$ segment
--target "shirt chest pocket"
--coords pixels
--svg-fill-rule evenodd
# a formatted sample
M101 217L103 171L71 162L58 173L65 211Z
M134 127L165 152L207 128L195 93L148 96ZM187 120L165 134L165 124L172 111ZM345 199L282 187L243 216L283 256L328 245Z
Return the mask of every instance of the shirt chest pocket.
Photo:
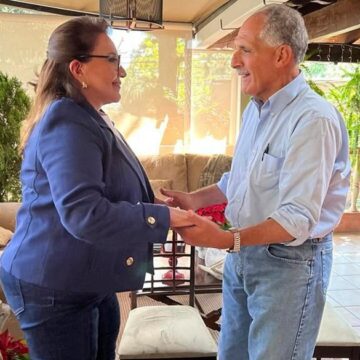
M278 185L279 181L280 172L282 168L284 161L284 157L276 157L266 153L264 153L262 158L259 163L255 165L253 173L253 180L256 185L260 187L269 189L274 187Z

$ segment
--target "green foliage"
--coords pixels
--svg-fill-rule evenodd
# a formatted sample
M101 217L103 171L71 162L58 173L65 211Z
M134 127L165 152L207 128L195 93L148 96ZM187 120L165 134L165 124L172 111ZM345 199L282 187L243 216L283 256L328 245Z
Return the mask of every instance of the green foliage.
M15 7L3 5L0 5L0 14L1 12L5 13L20 14L32 14L36 13L35 11L26 9L23 9Z
M157 111L154 102L154 95L161 91L159 81L158 82L159 76L158 70L159 66L158 62L159 48L156 37L149 35L143 41L135 53L131 62L127 70L126 86L123 87L121 104L124 110L132 109L132 113L135 115L143 115L145 110L151 113ZM141 108L138 104L142 104Z
M326 76L326 72L327 68L326 69L326 64L317 62L313 63L309 67L308 64L302 64L302 67L306 69L306 71L311 78L315 78L324 77Z
M0 201L16 201L20 200L21 194L21 189L19 179L19 174L21 163L21 157L18 150L20 137L20 125L28 113L30 106L30 99L22 88L20 81L15 78L11 78L0 72L0 158Z
M350 80L341 86L332 85L332 86L329 92L329 99L335 103L337 107L344 117L349 136L349 144L351 152L352 163L355 164L357 154L357 150L360 146L360 68L358 67L352 72L344 70L344 75Z
M356 67L353 71L344 70L344 75L348 80L343 86L332 86L329 92L329 99L334 102L339 110L343 115L348 132L349 137L350 157L352 165L352 178L351 211L357 211L357 198L359 193L360 181L360 67Z
M192 64L186 64L186 39L177 38L171 53L161 52L160 40L150 34L144 38L138 49L134 52L131 63L127 69L127 76L124 81L125 85L122 89L122 96L121 105L124 111L130 111L133 115L163 117L163 109L172 107L177 113L184 114L186 102L187 81L191 81L191 98L193 117L207 123L210 129L215 124L213 120L221 118L227 121L229 117L229 111L225 110L223 106L215 101L212 92L214 82L220 82L229 78L225 70L230 69L230 58L229 53L219 52L193 52L192 57ZM159 64L161 56L169 58L167 74L161 74L162 69ZM191 74L186 79L186 66L191 66ZM167 51L171 51L168 46Z
M323 74L324 72L323 67L314 66L308 67L310 66L305 65L305 63L301 63L303 64L300 64L300 68L305 72L308 77L307 81L310 87L318 94L323 97L325 97L325 93L324 92L316 83L316 82L311 79L312 76L315 76L313 75L320 72Z
M209 129L211 133L219 133L218 125L222 121L225 129L229 121L230 115L230 110L221 104L222 99L221 96L213 96L214 86L228 80L228 69L230 69L230 61L231 57L228 52L215 51L211 52L207 51L199 51L193 53L192 72L192 90L193 116L196 121L200 121L204 124L203 128Z

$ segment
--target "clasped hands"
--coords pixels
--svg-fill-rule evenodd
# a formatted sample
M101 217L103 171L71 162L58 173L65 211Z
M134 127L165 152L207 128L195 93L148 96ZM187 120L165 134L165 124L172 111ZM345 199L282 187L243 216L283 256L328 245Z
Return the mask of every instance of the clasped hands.
M223 242L220 239L225 236L224 231L219 228L219 226L205 217L200 216L195 213L196 207L194 199L191 193L161 189L161 193L167 198L163 202L170 208L170 227L179 234L186 243L196 246L214 247L219 249L219 244L225 244L220 247L226 248L228 241Z

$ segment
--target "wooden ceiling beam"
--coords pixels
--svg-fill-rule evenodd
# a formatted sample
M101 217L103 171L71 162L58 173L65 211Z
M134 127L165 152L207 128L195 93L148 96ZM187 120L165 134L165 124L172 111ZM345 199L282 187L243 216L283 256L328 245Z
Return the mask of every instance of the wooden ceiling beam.
M318 38L317 41L313 41L313 42L320 43L340 43L351 44L356 42L360 40L360 28L355 30L345 33L335 36Z
M351 31L355 30L360 28L360 0L338 0L337 2L321 9L308 14L304 16L304 19L309 35L310 42L315 42L320 38L335 36Z
M226 35L219 40L217 41L208 48L210 49L233 49L235 48L234 44L234 40L238 33L239 29L235 29L230 33Z

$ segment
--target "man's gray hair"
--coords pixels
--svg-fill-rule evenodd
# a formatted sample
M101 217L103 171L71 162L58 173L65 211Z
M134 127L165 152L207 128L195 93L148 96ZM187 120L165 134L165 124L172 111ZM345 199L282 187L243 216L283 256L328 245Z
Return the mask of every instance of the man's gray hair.
M264 26L260 35L261 38L271 46L277 46L282 44L286 44L290 46L294 54L295 62L298 64L303 61L308 45L308 36L304 21L300 13L297 11L285 5L275 4L271 4L257 11L255 14L264 14L266 18Z

